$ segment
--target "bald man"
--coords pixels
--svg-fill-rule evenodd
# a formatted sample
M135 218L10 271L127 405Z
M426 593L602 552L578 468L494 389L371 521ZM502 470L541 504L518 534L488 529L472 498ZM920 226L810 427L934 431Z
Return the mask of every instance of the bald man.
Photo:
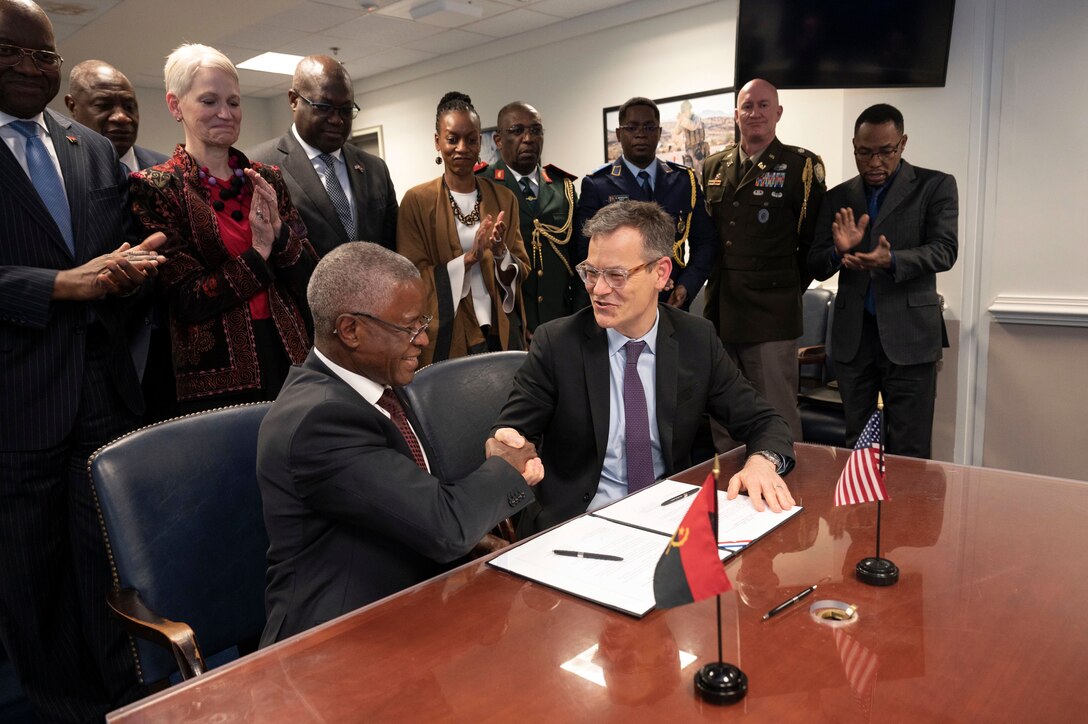
M817 215L825 192L824 167L819 156L803 148L783 144L776 136L776 126L783 113L775 86L757 78L744 85L738 93L735 120L741 141L706 159L702 179L708 205L719 239L718 263L708 282L704 314L716 327L728 355L765 400L788 421L795 440L803 437L796 399L798 388L797 338L802 334L802 295L812 279L806 261L812 243ZM735 445L722 429L713 426L717 449L729 449Z
M302 59L296 68L288 95L294 122L290 130L278 139L262 144L248 153L251 159L280 167L294 203L305 222L311 243L322 257L340 244L355 240L372 241L394 250L398 207L396 194L385 161L349 143L353 120L360 110L355 103L351 78L340 62L330 56L314 55Z
M121 71L101 60L88 60L73 66L69 78L69 92L64 99L65 104L74 120L107 137L116 149L118 157L129 171L136 171L164 162L168 156L135 145L139 126L139 110L137 98L131 83Z

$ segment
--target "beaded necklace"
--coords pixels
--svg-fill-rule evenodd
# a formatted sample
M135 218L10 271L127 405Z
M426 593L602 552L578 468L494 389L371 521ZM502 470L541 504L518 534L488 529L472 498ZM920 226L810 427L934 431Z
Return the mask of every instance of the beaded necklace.
M478 185L476 189L476 200L472 212L466 216L461 210L447 184L443 180L443 185L446 189L449 202L451 206L455 218L468 228L480 221L480 218L482 194Z
M212 197L212 207L217 212L223 212L228 210L228 204L238 207L229 211L229 216L237 222L242 222L246 217L246 211L249 198L252 194L252 189L246 182L243 168L238 168L239 158L235 155L231 155L227 161L233 172L229 180L229 187L224 187L223 183L213 175L206 166L199 169L198 175L201 180L208 188Z

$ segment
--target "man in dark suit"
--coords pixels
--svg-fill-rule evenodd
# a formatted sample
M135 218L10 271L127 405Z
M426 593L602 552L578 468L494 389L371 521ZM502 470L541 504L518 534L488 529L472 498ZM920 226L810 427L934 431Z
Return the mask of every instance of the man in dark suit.
M351 78L340 62L330 56L314 55L303 59L297 66L288 95L294 121L292 128L278 139L264 143L248 154L251 159L280 167L294 205L298 208L309 233L309 238L319 255L323 256L340 244L355 240L372 241L395 250L398 206L396 194L385 161L347 142L352 130L352 120L358 113Z
M809 260L811 272L820 280L839 272L831 345L846 416L847 445L853 446L876 407L878 391L883 393L887 428L886 449L890 453L926 458L930 456L936 381L936 364L942 353L944 327L935 274L952 268L957 256L958 192L952 175L913 166L901 158L907 142L902 114L891 105L879 104L866 109L856 120L853 143L859 175L829 191L819 217Z
M780 476L793 466L793 447L788 425L756 392L727 357L712 325L704 319L659 303L659 294L670 278L674 225L671 217L653 203L625 201L605 206L585 227L591 238L587 260L578 266L593 307L539 327L525 363L516 375L513 390L496 424L495 439L515 446L523 436L540 447L546 477L537 490L538 508L523 516L520 526L529 531L541 530L616 499L690 465L692 442L707 412L736 438L747 442L750 456L742 471L728 482L730 498L745 488L756 508L762 510L764 497L773 511L791 507L794 501Z
M86 471L86 459L98 447L131 428L142 408L139 386L124 336L124 296L138 290L162 259L154 250L165 239L161 233L132 250L124 243L130 231L126 181L108 139L45 108L59 88L62 59L56 53L52 27L45 13L29 0L0 0L0 273L0 639L39 718L44 721L83 721L97 718L139 693L127 639L104 603L110 583L105 550Z
M783 112L775 86L757 78L744 85L738 93L735 119L741 140L708 158L704 166L703 184L719 241L719 262L708 280L704 315L713 322L730 357L761 394L789 422L795 439L803 433L797 403L799 378L797 338L802 334L802 295L811 281L807 259L824 190L824 167L818 155L799 147L784 145L776 136L776 126ZM730 440L717 439L717 449L730 449Z
M573 184L574 176L553 165L541 167L544 128L539 111L526 103L517 100L499 110L494 140L501 157L493 166L484 165L476 172L513 191L518 200L520 230L532 266L522 286L527 326L530 334L541 323L570 314L573 310L573 294L576 278L573 268L571 243L574 229L573 217L576 200Z
M69 91L64 100L69 112L75 120L108 138L113 144L119 158L128 172L145 169L168 160L164 154L136 145L139 126L139 107L135 92L128 78L116 68L100 60L88 60L74 66L69 75ZM156 296L149 295L131 315L128 332L133 360L142 384L146 407L142 422L146 425L178 414L165 303L156 303Z
M116 68L100 60L87 60L73 67L69 76L69 91L64 100L69 112L76 121L107 137L113 144L119 158L129 172L145 169L168 160L166 155L136 145L139 126L139 107L135 92L128 78Z
M711 272L716 252L715 241L703 194L693 169L682 165L657 159L656 152L661 137L660 112L656 104L648 98L636 97L628 100L619 108L619 126L616 131L623 153L615 162L605 165L583 178L576 214L575 227L581 235L575 261L586 259L589 240L582 227L601 208L616 201L629 200L656 201L673 218L674 236L670 257L673 261L671 276L661 295L661 301L687 310Z
M414 432L420 428L396 390L412 381L427 340L428 317L424 317L424 287L417 269L406 258L372 243L354 242L336 248L316 266L309 284L308 299L315 321L316 345L303 365L292 368L259 433L257 470L270 546L266 608L268 620L261 642L265 646L436 575L468 552L498 523L534 500L529 490L544 474L531 445L513 449L488 441L488 458L481 467L461 480L440 480L429 473L431 456Z

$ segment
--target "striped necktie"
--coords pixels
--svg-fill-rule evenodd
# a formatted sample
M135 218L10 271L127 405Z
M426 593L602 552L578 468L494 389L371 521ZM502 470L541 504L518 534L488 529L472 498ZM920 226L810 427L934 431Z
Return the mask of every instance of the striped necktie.
M333 206L336 211L349 240L352 241L356 239L356 226L347 195L336 174L336 158L327 153L320 153L319 157L326 167L323 176L327 193Z

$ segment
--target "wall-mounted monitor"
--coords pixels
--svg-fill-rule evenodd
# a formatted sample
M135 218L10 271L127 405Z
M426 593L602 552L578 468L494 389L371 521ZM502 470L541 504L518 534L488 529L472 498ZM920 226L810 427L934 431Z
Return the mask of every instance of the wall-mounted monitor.
M738 89L751 78L764 78L781 89L892 87L940 87L945 85L955 0L740 0L737 31L735 84Z

